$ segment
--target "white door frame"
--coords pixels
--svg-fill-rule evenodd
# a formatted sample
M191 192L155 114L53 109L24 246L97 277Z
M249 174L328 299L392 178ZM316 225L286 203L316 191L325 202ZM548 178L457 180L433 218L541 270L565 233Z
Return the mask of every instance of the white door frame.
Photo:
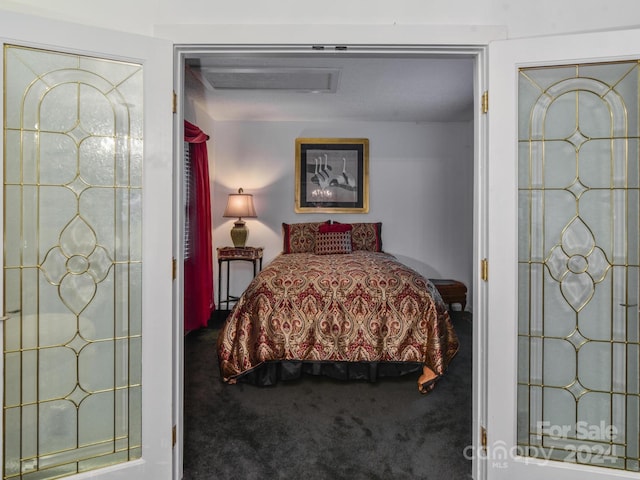
M183 102L178 100L183 98L184 72L184 61L178 54L174 46L174 92L174 121L173 150L174 166L173 193L172 197L173 239L174 284L173 293L173 363L172 374L174 387L172 391L174 436L173 463L173 480L181 480L183 475L184 415L184 220L184 185L183 181L184 175L184 117Z
M398 46L391 44L381 44L348 46L349 53L374 56L378 54L413 55L431 56L436 55L465 56L474 58L474 186L473 229L474 233L473 274L473 383L472 442L460 454L472 459L473 476L477 480L482 480L486 474L486 457L473 453L481 451L482 428L486 423L486 310L486 282L482 281L480 263L487 255L487 169L488 165L487 146L487 123L481 100L487 84L487 45L459 46L452 44ZM175 67L174 88L178 99L175 141L176 172L180 172L174 179L175 205L181 205L182 189L182 174L181 167L183 132L179 127L184 122L184 70L185 60L209 52L253 54L286 53L313 53L310 44L279 46L208 44L179 45L175 44ZM175 253L178 263L178 275L175 311L178 321L176 326L175 365L176 405L179 409L177 414L178 438L175 455L182 466L183 424L182 418L184 370L182 327L182 261L182 253L178 249ZM182 209L174 207L174 218L176 245L181 245L183 220Z

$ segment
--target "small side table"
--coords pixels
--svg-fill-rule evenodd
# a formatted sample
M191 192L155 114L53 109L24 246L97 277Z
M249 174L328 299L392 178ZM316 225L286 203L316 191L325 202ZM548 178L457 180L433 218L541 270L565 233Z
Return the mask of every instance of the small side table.
M218 279L218 298L219 308L224 303L226 307L225 310L229 310L229 304L233 301L237 301L239 297L230 295L229 291L230 273L230 267L229 262L236 261L250 261L253 265L253 276L255 277L258 271L262 269L263 247L221 247L217 249L219 278ZM227 265L226 276L226 295L225 300L222 300L222 264L224 261Z
M467 288L462 282L451 279L429 279L434 285L440 294L444 302L448 305L450 310L453 303L459 303L463 312L466 306L466 296Z

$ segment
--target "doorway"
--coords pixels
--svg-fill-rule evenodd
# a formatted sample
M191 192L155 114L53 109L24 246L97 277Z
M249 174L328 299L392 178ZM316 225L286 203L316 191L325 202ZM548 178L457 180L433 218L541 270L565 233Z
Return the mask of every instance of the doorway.
M485 83L481 68L484 48L451 48L435 52L431 49L407 49L387 47L360 48L342 47L329 49L318 45L269 49L197 47L176 47L176 59L178 74L176 89L178 96L178 117L180 122L190 116L203 116L208 107L207 98L210 94L208 82L228 82L232 76L240 76L244 82L260 73L263 79L270 80L284 72L289 82L304 68L315 68L315 73L326 76L326 81L305 87L295 84L292 88L308 91L317 98L324 96L325 101L339 82L331 75L332 60L378 64L377 69L401 60L416 63L431 61L468 63L471 67L464 75L464 81L470 93L470 104L447 104L441 115L452 115L457 108L459 116L466 114L471 125L472 139L468 194L471 202L467 219L469 256L467 261L464 281L468 286L470 297L468 303L474 313L474 328L473 341L476 353L484 319L477 300L481 294L481 287L476 280L476 260L483 257L484 231L474 231L473 225L482 225L483 212L477 198L482 189L481 180L477 172L481 171L480 134L484 123L479 100ZM271 108L271 115L283 115L284 107L279 103L278 114L273 113L275 102L264 102L245 85L241 92L228 87L219 99L239 101L243 97L262 107L263 113ZM251 227L257 235L276 246L280 232L274 225L278 226L282 219L274 216L270 206L265 213L264 224ZM232 184L234 179L222 184L215 179L212 190L213 203L222 208L227 191L243 185ZM473 389L473 426L478 425L483 416L476 392L482 387L477 372ZM228 229L214 218L214 247L222 246L220 238L228 235ZM428 263L407 254L405 260L418 270L422 269L431 277ZM235 156L237 170L247 171L250 167ZM281 183L276 179L269 183L270 189L287 185L288 179ZM414 118L415 125L437 121L432 119ZM232 287L242 289L247 279L240 279ZM245 118L230 117L227 121L249 121ZM212 175L220 177L220 168L212 168ZM222 110L229 106L222 102L216 105ZM480 435L474 430L470 444ZM369 73L369 80L375 80L377 75ZM452 116L452 123L463 117ZM394 112L390 112L385 120L389 121ZM282 116L279 121L292 121ZM397 78L402 78L401 72L396 71ZM182 368L177 368L178 375L182 375ZM285 199L283 204L290 205L289 199ZM317 77L305 79L314 82ZM216 216L215 205L212 215ZM328 92L319 91L324 87ZM474 461L474 471L478 468ZM273 208L280 212L285 210Z

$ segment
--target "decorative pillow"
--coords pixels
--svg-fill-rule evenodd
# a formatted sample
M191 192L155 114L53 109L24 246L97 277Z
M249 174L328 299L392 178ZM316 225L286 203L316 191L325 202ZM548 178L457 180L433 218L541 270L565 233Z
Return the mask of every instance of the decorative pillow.
M287 254L292 253L315 253L315 241L319 226L325 224L330 224L329 220L322 222L314 222L290 224L283 223L283 253Z
M338 254L348 254L352 252L351 233L349 230L344 231L340 231L318 232L315 243L315 252L317 255Z
M324 224L320 225L318 230L320 233L335 232L346 232L352 230L352 224L345 224L335 223L333 224Z
M352 227L351 235L352 241L352 251L361 250L378 252L382 252L382 241L381 232L382 222L376 222L374 223L354 223L350 224Z

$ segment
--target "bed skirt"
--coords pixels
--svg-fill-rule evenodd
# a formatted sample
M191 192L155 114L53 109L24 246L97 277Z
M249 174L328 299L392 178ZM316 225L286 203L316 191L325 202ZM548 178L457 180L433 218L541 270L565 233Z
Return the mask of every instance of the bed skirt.
M339 380L360 380L374 382L379 378L386 377L395 377L418 372L422 372L423 364L419 362L348 362L283 360L265 362L235 378L237 382L250 384L258 386L270 386L275 385L280 381L289 381L299 379L304 375L323 376Z

